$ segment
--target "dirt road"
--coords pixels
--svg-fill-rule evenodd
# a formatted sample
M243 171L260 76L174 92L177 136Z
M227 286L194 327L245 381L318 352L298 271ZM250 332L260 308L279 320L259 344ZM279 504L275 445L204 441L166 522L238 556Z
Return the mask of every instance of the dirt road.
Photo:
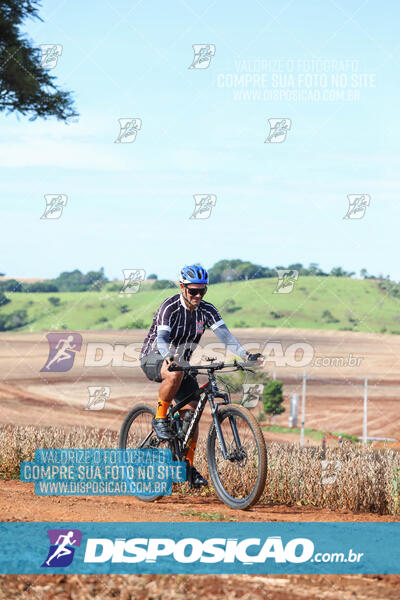
M145 503L134 497L65 497L35 496L34 491L34 484L11 480L12 481L0 481L0 512L2 521L77 521L136 522L207 521L270 522L281 521L304 522L351 521L369 522L376 521L389 522L398 521L398 517L377 515L366 513L355 514L349 511L335 511L307 506L265 505L259 504L247 511L239 511L231 509L215 498L203 497L199 491L188 494L173 494L153 503Z
M117 598L124 600L185 600L189 598L197 598L219 600L374 600L398 600L400 593L400 577L387 575L352 576L322 575L235 575L105 575L95 576L73 575L37 575L5 576L0 575L0 599L8 600L16 598L23 600L106 600Z

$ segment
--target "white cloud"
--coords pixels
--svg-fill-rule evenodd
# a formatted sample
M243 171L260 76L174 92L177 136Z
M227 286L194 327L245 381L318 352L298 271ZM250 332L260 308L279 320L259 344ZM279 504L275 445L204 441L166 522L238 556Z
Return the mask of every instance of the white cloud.
M39 139L28 136L19 141L0 144L0 166L8 168L37 167L51 167L70 168L88 170L110 170L127 171L132 168L132 156L122 156L113 151L112 143L108 145L104 144L84 143L77 141L47 139L43 136Z

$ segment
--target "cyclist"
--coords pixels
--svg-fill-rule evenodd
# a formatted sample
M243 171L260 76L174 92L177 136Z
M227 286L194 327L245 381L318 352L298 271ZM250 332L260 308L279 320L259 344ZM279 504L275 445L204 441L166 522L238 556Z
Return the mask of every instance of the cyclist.
M215 306L203 300L209 279L207 271L199 264L184 266L180 273L180 294L176 294L164 301L156 312L151 326L142 346L140 357L142 370L150 380L161 383L159 390L157 413L151 424L158 437L163 440L171 440L172 432L167 418L167 412L171 401L175 398L176 402L192 398L190 403L191 411L181 411L184 421L190 419L199 399L199 388L196 378L179 371L168 371L170 364L188 363L193 352L206 328L211 328L222 342L235 354L246 360L261 364L263 359L262 354L250 354L230 332ZM193 461L198 435L197 427L187 454L187 459L190 465L189 482L194 488L209 484L194 467Z

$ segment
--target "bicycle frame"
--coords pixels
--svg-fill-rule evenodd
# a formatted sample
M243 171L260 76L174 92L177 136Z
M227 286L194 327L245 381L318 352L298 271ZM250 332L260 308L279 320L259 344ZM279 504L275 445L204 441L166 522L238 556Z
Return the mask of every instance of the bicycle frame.
M208 399L218 439L224 459L229 459L224 438L218 418L218 413L219 407L230 403L229 394L219 391L214 373L215 368L208 368L207 373L209 380L201 389L200 398L191 420L184 438L181 445L176 437L173 440L174 447L178 460L185 459L188 450L192 441L193 435L192 435L200 420ZM174 407L170 407L169 411L171 418L180 410L192 401L192 397L178 402ZM240 448L241 444L235 421L233 417L229 417L230 422L234 438L238 448ZM186 370L196 372L199 367L191 367ZM223 402L214 402L214 398L222 398ZM225 365L228 366L237 366L235 365Z

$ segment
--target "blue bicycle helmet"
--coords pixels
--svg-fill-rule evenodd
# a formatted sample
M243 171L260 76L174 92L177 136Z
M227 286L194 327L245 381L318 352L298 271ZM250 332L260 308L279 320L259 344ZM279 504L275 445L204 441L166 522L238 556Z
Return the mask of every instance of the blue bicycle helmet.
M199 264L194 264L182 268L180 274L180 282L186 284L194 283L199 284L208 284L209 279L207 271Z

